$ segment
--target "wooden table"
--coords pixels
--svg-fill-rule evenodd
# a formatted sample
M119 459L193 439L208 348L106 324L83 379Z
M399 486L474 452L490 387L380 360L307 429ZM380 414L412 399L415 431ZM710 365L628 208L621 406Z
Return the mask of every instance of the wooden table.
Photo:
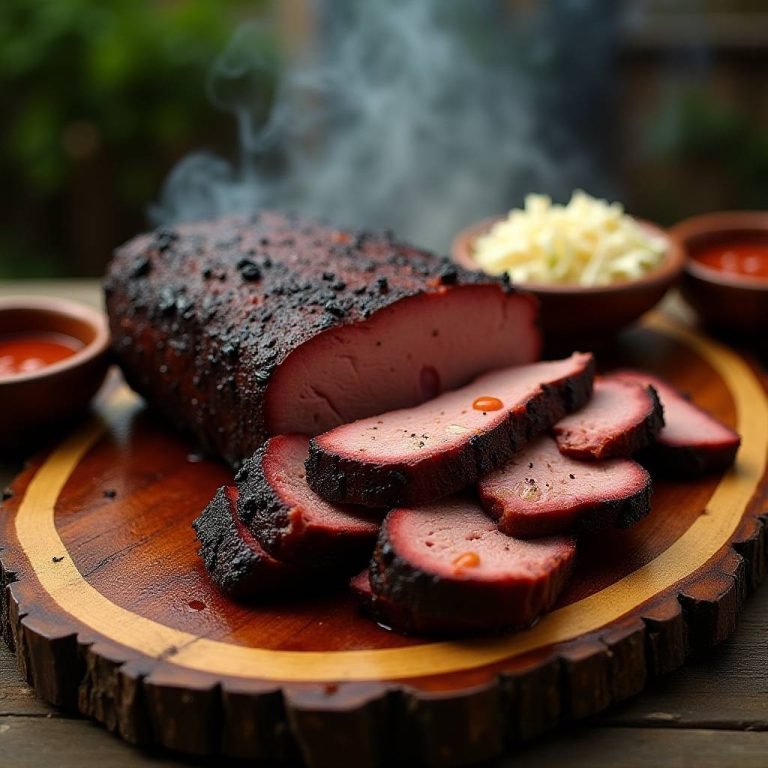
M737 765L743 768L768 766L768 586L764 586L746 605L733 638L705 658L690 661L683 669L654 685L641 696L594 721L557 733L498 763L496 767L573 766L680 766L698 768ZM143 753L129 747L90 722L66 716L41 703L20 678L13 655L0 647L0 768L74 767L159 765L176 767L190 764L161 755ZM37 293L68 297L96 305L101 301L97 281L59 281L42 283L0 283L0 296L16 293ZM4 486L19 468L0 464L0 486Z

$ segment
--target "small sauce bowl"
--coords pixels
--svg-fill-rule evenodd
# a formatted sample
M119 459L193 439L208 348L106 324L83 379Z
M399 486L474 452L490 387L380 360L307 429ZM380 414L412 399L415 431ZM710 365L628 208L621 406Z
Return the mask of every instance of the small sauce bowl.
M540 323L547 345L559 349L573 344L594 345L633 322L658 303L677 280L683 268L684 254L680 245L661 228L649 222L637 220L643 228L655 237L666 240L668 245L662 262L640 278L598 286L584 286L573 284L517 283L516 287L537 296L540 306ZM488 232L496 222L505 217L499 216L483 220L459 233L453 241L452 258L459 265L474 271L481 271L474 259L474 245L477 239Z
M101 312L81 304L67 300L47 297L20 296L0 299L0 341L41 338L56 340L72 340L73 352L62 359L32 370L0 375L0 450L5 454L23 450L38 438L45 429L70 422L83 412L103 382L109 365L109 350L110 338L106 319Z
M753 242L768 245L768 212L733 211L712 213L694 217L683 221L671 228L670 234L680 245L687 257L681 288L682 295L704 323L716 329L744 335L749 341L760 336L763 340L768 330L768 278L730 272L715 268L696 259L697 253L714 246Z

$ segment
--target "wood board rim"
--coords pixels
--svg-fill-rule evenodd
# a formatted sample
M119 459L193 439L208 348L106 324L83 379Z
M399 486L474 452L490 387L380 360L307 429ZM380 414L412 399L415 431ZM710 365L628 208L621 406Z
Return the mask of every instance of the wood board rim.
M254 648L203 638L138 615L110 601L87 582L70 557L53 563L50 552L67 552L55 526L54 507L60 491L77 464L103 433L100 423L91 423L61 444L35 473L18 508L14 525L19 545L48 596L70 617L98 635L150 657L162 657L170 664L198 672L284 682L322 682L391 680L462 671L484 666L582 636L615 622L638 605L653 599L704 566L731 538L741 522L743 512L763 476L768 448L762 435L768 434L768 397L747 364L728 349L659 319L652 326L696 348L727 383L736 404L737 429L743 437L736 470L724 474L707 505L708 514L700 516L679 539L647 565L600 591L545 615L534 628L524 632L460 642L444 641L392 649L329 651L292 651ZM119 390L114 399L128 405L133 398L126 389Z
M765 575L767 546L764 517L768 509L768 483L765 475L756 480L754 499L741 509L726 540L698 570L663 593L637 606L635 611L589 633L480 671L480 675L458 673L447 690L423 688L417 679L329 684L255 679L238 672L228 677L175 664L180 647L165 646L153 658L96 634L75 617L36 611L35 575L31 579L12 545L0 553L4 591L4 628L24 674L42 698L94 718L129 741L196 755L219 754L241 758L294 759L300 754L311 766L371 766L406 757L437 767L490 759L511 743L529 740L557 724L591 715L644 689L647 679L679 667L687 655L724 640L735 627L735 617L747 592L755 588ZM727 383L733 398L732 375L758 386L761 412L768 409L768 399L759 378L739 355L656 315L646 326L693 345ZM736 403L737 426L746 432L751 446L759 422ZM763 451L753 455L753 470L768 448L763 442ZM747 480L741 470L735 474L744 492ZM34 473L31 469L19 481L23 489ZM55 568L69 559L53 564L45 551L46 567ZM21 581L14 582L14 564L19 565ZM64 588L77 594L76 580ZM84 428L99 431L98 423Z

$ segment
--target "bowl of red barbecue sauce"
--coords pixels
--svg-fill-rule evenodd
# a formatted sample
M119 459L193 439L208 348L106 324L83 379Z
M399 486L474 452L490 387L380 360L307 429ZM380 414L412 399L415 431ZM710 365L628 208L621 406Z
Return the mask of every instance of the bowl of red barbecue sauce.
M42 297L11 297L0 299L0 451L6 453L24 450L52 428L71 422L83 412L104 380L108 368L109 334L105 318L101 312L71 301Z
M748 340L763 338L768 330L768 212L723 212L703 215L683 221L670 230L670 235L679 241L687 256L681 288L684 297L705 324L724 331L741 334Z

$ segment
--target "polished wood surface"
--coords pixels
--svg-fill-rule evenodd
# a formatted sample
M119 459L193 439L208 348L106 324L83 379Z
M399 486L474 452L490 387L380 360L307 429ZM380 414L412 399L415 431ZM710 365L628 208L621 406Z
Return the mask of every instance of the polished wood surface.
M56 507L55 524L71 564L90 586L118 606L180 631L246 648L255 645L280 652L392 650L406 652L423 644L387 633L358 616L345 594L280 610L242 611L211 591L198 568L187 519L228 471L220 465L187 461L190 447L170 436L127 399L118 410L108 405L108 432L74 469L64 486ZM444 676L421 675L409 678L408 710L413 716L420 756L435 765L478 756L476 745L461 744L466 730L450 728L470 714L486 725L475 734L489 756L504 740L533 735L556 719L567 720L596 712L612 701L636 693L650 675L677 667L689 645L703 647L723 639L732 630L736 612L746 590L762 575L759 539L742 530L740 547L746 561L724 551L708 565L706 576L684 586L682 601L657 601L640 614L580 642L558 646L556 675L545 662L553 650L539 648L511 664L508 657L457 671L452 682ZM183 703L180 687L198 710L197 721L204 727L207 715L217 711L218 696L208 676L172 668L147 668L123 649L102 641L85 652L87 679L78 694L80 708L136 741L146 737L139 719L114 709L103 682L117 679L131 704L131 681L142 680L149 701L150 721ZM585 600L656 560L697 521L718 480L659 488L653 514L641 529L594 542L562 607ZM320 765L333 756L322 751L328 740L316 724L318 712L336 711L324 730L340 724L339 709L358 712L353 721L361 731L392 716L390 694L384 689L361 681L342 690L288 686L285 690L289 721ZM623 352L644 362L650 353L662 373L675 376L663 366L675 362L680 384L729 422L736 417L730 389L707 361L663 336L648 333L635 337ZM22 633L29 642L27 674L54 670L53 681L36 681L49 698L74 705L66 669L55 672L57 663L65 665L74 642L55 630L55 617L37 615ZM225 684L224 709L279 718L271 709L275 703L274 685ZM173 728L164 730L152 721L159 742L206 753L218 736L205 727L186 744L174 744ZM466 691L471 684L477 689L461 703L435 706L435 693L448 690ZM500 707L509 707L510 734L501 725ZM507 673L501 686L486 685L499 669ZM35 644L41 636L51 641L42 658ZM135 451L136 440L155 447L149 460L146 451ZM273 749L288 754L296 745L273 743ZM242 733L229 733L233 740L251 749ZM686 646L686 626L698 639ZM415 734L405 734L403 746L413 745ZM541 702L545 692L556 702ZM24 598L23 578L16 587Z

